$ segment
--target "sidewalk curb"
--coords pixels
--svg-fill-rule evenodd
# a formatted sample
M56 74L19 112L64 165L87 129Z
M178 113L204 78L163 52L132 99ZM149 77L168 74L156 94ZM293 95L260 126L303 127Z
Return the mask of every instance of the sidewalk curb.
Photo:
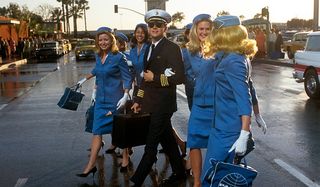
M23 59L21 60L15 61L10 63L4 64L0 66L0 71L2 71L9 68L11 66L17 66L22 65L27 63L27 59Z
M253 60L253 62L267 64L275 65L279 66L292 67L295 65L292 63L283 62L280 60L276 60L264 58L257 58Z

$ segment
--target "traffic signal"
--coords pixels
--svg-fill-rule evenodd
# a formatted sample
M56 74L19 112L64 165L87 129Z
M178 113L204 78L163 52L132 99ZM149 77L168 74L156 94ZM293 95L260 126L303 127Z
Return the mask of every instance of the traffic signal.
M118 13L118 5L114 5L114 13Z

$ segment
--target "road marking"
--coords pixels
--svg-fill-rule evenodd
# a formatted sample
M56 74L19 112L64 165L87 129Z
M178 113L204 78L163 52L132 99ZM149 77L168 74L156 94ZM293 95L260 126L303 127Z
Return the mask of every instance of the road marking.
M1 110L7 106L7 104L4 104L0 105L0 110Z
M17 182L14 187L23 187L26 183L28 179L28 178L19 178Z
M185 98L187 98L187 97L184 92L183 92L178 89L176 89L176 92L181 96Z
M280 166L286 170L292 175L298 179L299 180L306 185L310 187L320 187L320 185L314 182L300 172L299 171L288 164L280 159L274 159L275 162Z

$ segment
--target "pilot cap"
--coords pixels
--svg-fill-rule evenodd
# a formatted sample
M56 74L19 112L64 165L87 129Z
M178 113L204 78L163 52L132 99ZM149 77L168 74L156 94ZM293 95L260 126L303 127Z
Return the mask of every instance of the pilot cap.
M121 39L123 41L128 42L129 41L128 38L124 33L120 32L116 32L116 37Z
M195 25L199 23L201 21L205 20L209 20L211 23L211 16L208 14L200 14L196 16L195 16L193 20L193 24L195 24Z
M159 9L153 9L149 11L145 14L145 22L148 23L152 21L161 21L168 24L169 23L171 22L171 18L170 14L163 10Z
M241 25L241 22L238 16L228 15L224 15L226 16L220 16L213 20L213 24L215 29L217 29L225 27Z

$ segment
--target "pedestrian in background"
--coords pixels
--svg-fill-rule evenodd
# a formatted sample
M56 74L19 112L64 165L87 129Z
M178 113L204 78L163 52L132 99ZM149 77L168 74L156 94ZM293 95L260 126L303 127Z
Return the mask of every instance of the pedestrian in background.
M173 113L177 111L176 90L176 85L184 83L184 69L181 52L179 46L170 41L165 37L165 33L167 30L167 24L171 22L171 16L166 11L158 9L154 9L147 12L145 16L145 20L148 24L148 28L152 43L146 52L144 63L144 78L138 91L136 99L132 109L136 112L141 110L144 112L150 113L150 124L143 156L134 174L130 180L134 182L134 186L141 186L152 168L152 165L157 161L157 148L159 143L160 143L168 157L173 173L168 179L164 179L161 183L161 186L165 186L172 185L176 186L182 181L186 179L186 175L181 156L175 139L173 135L171 120Z
M248 57L253 57L257 50L256 41L248 39L248 34L246 28L241 25L240 19L236 16L229 15L217 17L213 22L215 28L209 38L210 46L210 50L209 54L215 54L216 66L214 74L215 88L214 100L215 104L214 108L215 112L214 122L214 126L211 130L209 139L208 146L204 167L202 173L204 174L210 166L209 158L213 158L217 160L232 163L234 152L240 156L244 155L247 149L247 142L249 138L250 130L250 125L252 106L249 82L251 65ZM211 186L206 180L202 180L202 187Z
M131 77L125 56L119 52L114 35L111 33L111 29L107 27L102 27L97 30L96 39L96 47L98 48L98 52L96 56L96 64L92 72L83 79L78 82L78 85L82 85L87 80L95 76L96 78L95 85L96 83L96 101L94 109L93 134L90 158L82 173L76 175L80 177L86 177L91 173L94 175L97 170L96 165L97 156L102 144L102 134L110 134L112 131L113 115L119 113L119 109L125 106L125 104L128 99L128 93L132 83L131 81Z
M192 174L194 179L193 187L201 187L201 181L200 179L202 167L202 157L201 148L207 148L209 133L212 125L214 109L213 111L214 83L213 79L214 63L213 58L204 56L205 45L206 39L210 34L213 26L210 14L200 14L193 18L193 25L190 34L190 40L187 44L188 56L185 60L185 64L191 66L187 71L187 80L193 80L194 82L193 102L188 124L188 130L187 147L190 148L190 158Z

